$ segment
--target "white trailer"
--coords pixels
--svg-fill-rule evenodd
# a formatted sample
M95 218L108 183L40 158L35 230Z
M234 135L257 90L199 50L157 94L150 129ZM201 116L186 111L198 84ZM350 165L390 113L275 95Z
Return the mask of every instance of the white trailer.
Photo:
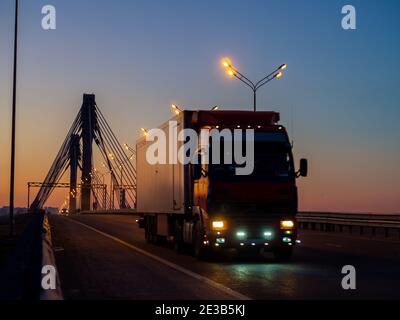
M147 216L146 222L152 225L145 228L153 231L146 235L147 240L153 242L171 236L173 231L171 222L172 216L185 214L185 203L188 201L185 198L185 166L175 159L176 153L171 152L174 146L181 147L182 143L177 141L177 133L181 131L184 127L184 112L157 128L163 131L166 138L165 154L162 155L162 147L155 153L149 147L158 141L156 137L154 141L147 141L147 133L137 141L137 205L137 212ZM153 156L164 156L166 163L158 163L154 164L150 158Z

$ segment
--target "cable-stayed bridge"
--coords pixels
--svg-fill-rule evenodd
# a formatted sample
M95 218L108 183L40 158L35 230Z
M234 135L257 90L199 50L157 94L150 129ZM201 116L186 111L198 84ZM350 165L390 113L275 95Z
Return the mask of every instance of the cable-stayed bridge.
M65 138L43 182L28 182L28 203L31 188L40 188L30 207L33 210L43 208L54 190L58 188L69 188L68 201L69 212L97 210L112 210L116 208L123 209L134 209L136 205L136 169L131 160L134 154L128 156L95 101L95 94L84 94L82 105ZM103 165L111 176L109 189L105 183L104 175L94 168L93 157L93 150L96 145L103 161ZM69 183L61 183L62 178L69 172ZM114 201L115 192L118 196L118 201Z

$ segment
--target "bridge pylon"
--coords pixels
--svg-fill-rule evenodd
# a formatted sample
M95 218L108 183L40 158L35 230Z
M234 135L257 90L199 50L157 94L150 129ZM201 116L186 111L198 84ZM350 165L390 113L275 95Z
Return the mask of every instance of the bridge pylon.
M96 108L95 95L93 94L84 94L83 99L83 104L81 109L82 113L82 147L83 151L82 156L82 174L81 207L82 211L89 211L91 208L91 196L92 178L91 174L93 169L92 158L93 140L95 129L97 126L97 120L95 108Z

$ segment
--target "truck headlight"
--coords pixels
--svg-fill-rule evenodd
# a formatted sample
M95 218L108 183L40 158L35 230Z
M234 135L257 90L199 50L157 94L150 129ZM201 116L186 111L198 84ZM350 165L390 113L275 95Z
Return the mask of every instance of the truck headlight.
M290 220L282 220L280 223L280 228L283 230L294 229L295 224L294 221Z
M221 220L214 220L216 221L212 221L212 229L215 230L225 230L226 228L226 222Z

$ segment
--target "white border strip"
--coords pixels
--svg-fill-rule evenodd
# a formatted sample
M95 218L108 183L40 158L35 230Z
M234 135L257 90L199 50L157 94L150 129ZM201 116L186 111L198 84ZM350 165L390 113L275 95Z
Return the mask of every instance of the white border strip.
M88 225L78 221L71 219L67 219L72 222L80 225L101 235L108 238L129 248L152 259L157 261L165 265L189 276L205 283L231 296L235 299L242 300L252 300L252 299L234 290L212 280L206 277L200 275L178 265L157 256L150 253L131 244L111 235L101 231Z

